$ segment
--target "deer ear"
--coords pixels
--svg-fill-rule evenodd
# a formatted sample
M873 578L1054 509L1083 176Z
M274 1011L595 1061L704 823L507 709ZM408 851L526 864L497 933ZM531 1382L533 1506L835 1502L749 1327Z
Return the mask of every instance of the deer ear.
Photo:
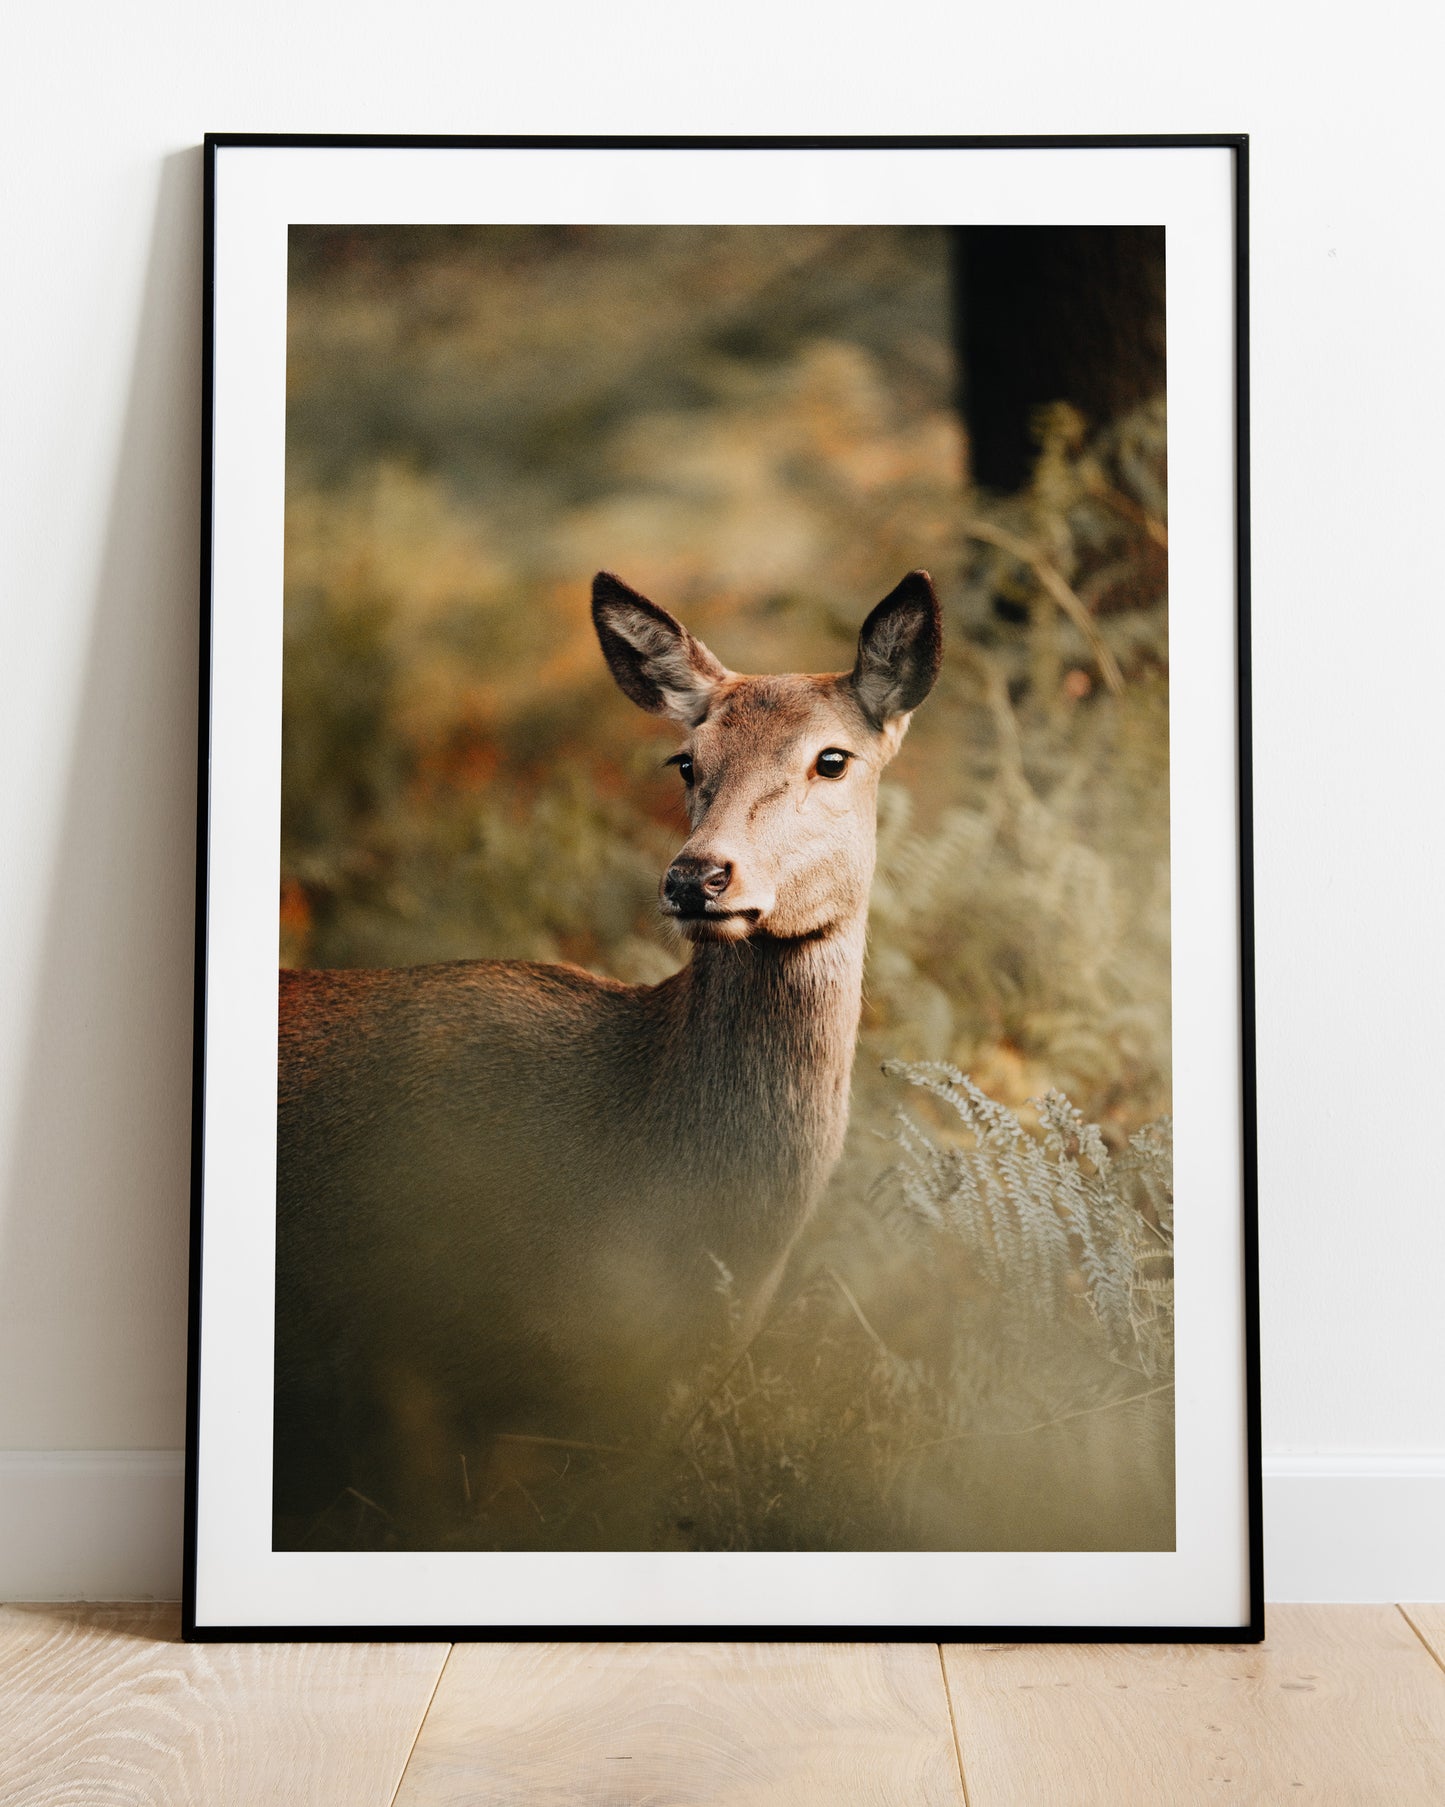
M868 718L880 729L915 709L928 695L939 673L942 651L941 614L928 572L916 569L870 612L860 632L857 657L850 680L856 697Z
M672 616L607 572L600 572L593 581L592 616L606 662L619 687L638 706L651 713L665 715L691 728L699 725L708 712L716 687L730 675L726 668Z

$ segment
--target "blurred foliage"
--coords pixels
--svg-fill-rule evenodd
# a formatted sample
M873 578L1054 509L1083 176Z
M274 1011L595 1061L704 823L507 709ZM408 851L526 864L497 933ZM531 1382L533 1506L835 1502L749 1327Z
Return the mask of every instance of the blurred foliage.
M1100 1134L1057 1092L1043 1098L1038 1135L950 1066L890 1062L889 1075L921 1088L934 1105L932 1125L895 1106L892 1162L872 1184L868 1230L831 1234L831 1252L816 1245L760 1336L720 1375L705 1380L701 1408L690 1401L676 1469L661 1495L694 1521L696 1547L1061 1549L1173 1547L1173 1230L1169 1121L1138 1131L1123 1154L1111 1157Z
M519 1434L438 1453L434 1470L457 1478L420 1520L396 1518L372 1496L348 1487L310 1529L311 1547L918 1550L1172 1549L1174 1545L1173 1222L1169 1120L1139 1130L1120 1154L1057 1092L1040 1100L1036 1131L953 1069L934 1063L889 1063L895 1104L885 1163L867 1186L847 1163L804 1251L758 1330L677 1394L652 1438L625 1447ZM738 1325L744 1312L721 1265L717 1287ZM896 1101L899 1081L921 1088L919 1108L905 1111Z
M1062 1092L1097 1129L1092 1173L1136 1159L1139 1134L1170 1111L1168 712L1166 433L1163 397L1117 422L1088 422L1063 400L1033 422L1039 456L1028 488L1005 498L973 490L955 398L944 232L925 228L311 228L292 228L288 401L281 932L283 965L399 965L462 957L565 959L632 982L656 982L682 958L656 914L657 880L686 833L669 729L628 705L608 679L587 616L590 574L608 567L681 617L735 670L845 669L862 616L910 567L931 568L947 611L946 669L883 785L863 1029L848 1155L802 1252L787 1364L756 1383L780 1410L727 1436L765 1464L898 1416L903 1369L922 1424L994 1423L1002 1392L1049 1420L1108 1401L1119 1362L1163 1373L1101 1332L1079 1234L1062 1195L1047 1207L1065 1241L1056 1280L1095 1314L1032 1339L1033 1363L1005 1358L1028 1322L1029 1272L939 1222L926 1259L878 1202L931 1182L891 1167L897 1088L884 1063L948 1062L977 1088L1056 1166L1061 1120L1037 1100ZM749 1475L727 1536L698 1500L675 1514L716 1539L887 1540L899 1479L810 1532L800 1491L766 1532ZM1079 1421L1119 1471L1152 1474L1153 1540L1172 1537L1172 1420L1154 1396L1130 1466L1112 1444L1128 1412ZM1137 1485L1111 1520L1085 1488L1068 1537L1136 1536ZM981 1132L946 1109L929 1132L946 1152ZM1133 1204L1095 1239L1133 1260ZM1085 1433L1047 1433L1042 1477ZM970 1521L978 1538L1018 1491L1007 1488ZM808 1499L854 1498L840 1477ZM720 1451L715 1413L692 1431Z

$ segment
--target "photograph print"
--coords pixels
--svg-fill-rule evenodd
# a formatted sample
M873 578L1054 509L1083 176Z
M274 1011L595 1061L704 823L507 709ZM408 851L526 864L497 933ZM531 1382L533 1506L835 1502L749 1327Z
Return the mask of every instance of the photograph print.
M277 1548L1166 1549L1173 1543L1165 254L1158 229L292 227L289 254L274 1521Z

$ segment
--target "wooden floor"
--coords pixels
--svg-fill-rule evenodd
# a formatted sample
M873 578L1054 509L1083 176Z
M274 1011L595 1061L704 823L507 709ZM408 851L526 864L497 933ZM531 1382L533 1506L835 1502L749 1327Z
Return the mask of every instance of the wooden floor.
M1273 1607L1263 1647L820 1644L181 1645L175 1607L23 1607L0 1608L0 1802L6 1807L261 1807L452 1807L523 1803L531 1807L813 1807L1167 1807L1196 1802L1414 1805L1445 1802L1445 1607Z

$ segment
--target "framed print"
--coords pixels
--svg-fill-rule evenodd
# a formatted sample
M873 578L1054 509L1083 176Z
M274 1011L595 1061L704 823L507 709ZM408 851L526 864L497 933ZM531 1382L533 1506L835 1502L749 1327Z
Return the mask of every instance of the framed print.
M192 1637L646 1636L1251 1639L1261 1636L1249 870L1244 140L1236 138L982 140L326 139L219 136L207 140L204 664L185 1626Z

